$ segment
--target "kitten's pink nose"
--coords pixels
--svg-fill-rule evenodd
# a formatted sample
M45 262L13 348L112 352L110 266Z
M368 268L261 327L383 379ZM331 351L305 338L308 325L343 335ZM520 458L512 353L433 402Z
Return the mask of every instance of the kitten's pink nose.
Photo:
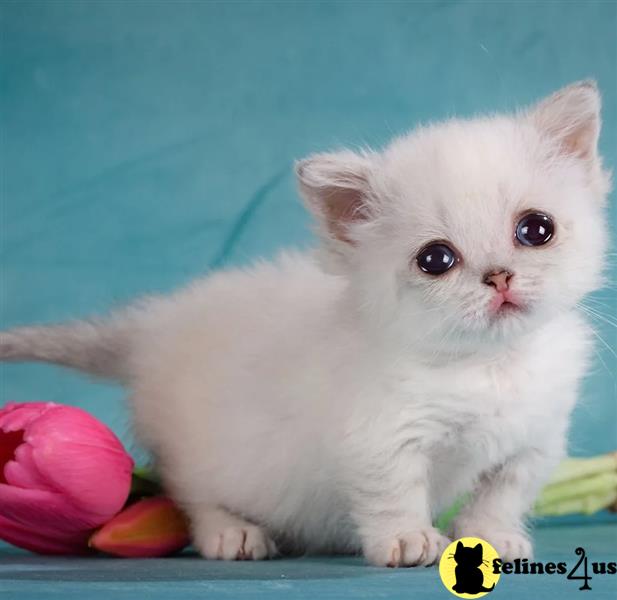
M504 270L494 270L486 273L483 279L483 283L487 285L492 286L499 292L503 292L509 289L509 283L513 275L510 271Z

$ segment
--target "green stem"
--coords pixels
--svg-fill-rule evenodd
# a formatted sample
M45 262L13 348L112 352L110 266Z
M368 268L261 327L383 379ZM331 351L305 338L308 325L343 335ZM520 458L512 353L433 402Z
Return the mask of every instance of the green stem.
M535 505L540 507L546 504L552 504L556 502L573 498L608 493L612 491L617 491L617 471L613 472L606 472L549 485L543 489Z

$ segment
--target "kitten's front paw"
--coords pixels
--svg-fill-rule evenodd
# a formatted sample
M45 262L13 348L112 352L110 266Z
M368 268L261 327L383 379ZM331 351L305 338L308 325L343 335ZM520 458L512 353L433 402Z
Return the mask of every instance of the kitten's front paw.
M203 536L195 536L194 542L201 554L207 559L230 560L260 560L273 557L277 553L275 544L260 527L248 524L244 526L232 526L206 532Z
M463 537L476 537L484 540L493 546L502 560L507 561L511 561L518 558L532 558L533 552L533 547L530 538L524 533L518 530L504 529L483 525L474 526L470 524L460 527L456 527L454 537L456 539Z
M376 566L398 567L429 566L437 562L450 541L437 530L433 528L426 528L386 538L381 538L368 541L364 543L364 555L368 562Z

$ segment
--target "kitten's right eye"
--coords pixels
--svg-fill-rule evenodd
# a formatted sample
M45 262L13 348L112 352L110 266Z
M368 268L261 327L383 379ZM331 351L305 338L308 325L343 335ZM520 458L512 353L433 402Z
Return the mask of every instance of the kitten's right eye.
M416 258L417 264L422 271L429 274L438 276L443 274L452 268L457 263L458 259L454 250L444 243L436 242L424 247Z

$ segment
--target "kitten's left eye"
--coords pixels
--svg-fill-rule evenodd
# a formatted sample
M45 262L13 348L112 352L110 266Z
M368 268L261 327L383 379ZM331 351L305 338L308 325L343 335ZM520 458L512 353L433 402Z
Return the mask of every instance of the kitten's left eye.
M540 213L530 213L523 216L517 225L515 234L518 241L525 246L538 246L546 244L553 237L554 231L554 225L552 219L547 215Z
M440 275L451 269L457 263L457 257L455 252L449 246L444 243L432 243L424 248L417 256L416 260L419 267L423 272L433 275Z

